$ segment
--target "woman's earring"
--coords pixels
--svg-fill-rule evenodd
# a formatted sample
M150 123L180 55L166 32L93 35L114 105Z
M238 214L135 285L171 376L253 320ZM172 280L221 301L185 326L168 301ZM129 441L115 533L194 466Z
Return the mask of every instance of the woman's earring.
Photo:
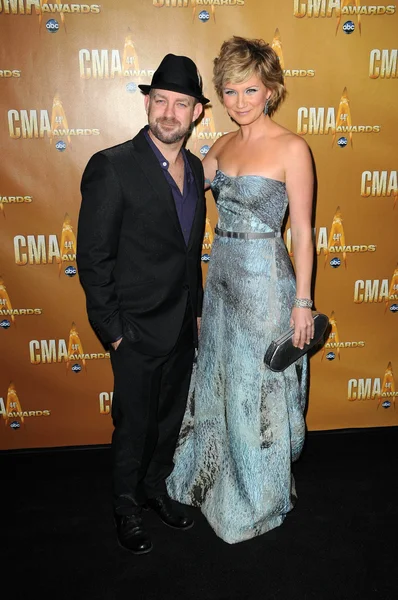
M266 115L268 114L269 98L267 98L263 112L265 116Z

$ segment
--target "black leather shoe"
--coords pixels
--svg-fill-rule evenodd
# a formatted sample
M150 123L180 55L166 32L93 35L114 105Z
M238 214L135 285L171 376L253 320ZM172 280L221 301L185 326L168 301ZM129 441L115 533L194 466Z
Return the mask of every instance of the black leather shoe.
M163 522L170 527L184 530L189 529L194 525L194 521L187 515L181 509L167 494L163 494L154 498L149 498L146 503L148 507L155 511Z
M143 523L140 510L138 510L131 515L114 515L117 530L117 534L119 545L131 552L135 554L144 554L149 553L152 549L152 543Z

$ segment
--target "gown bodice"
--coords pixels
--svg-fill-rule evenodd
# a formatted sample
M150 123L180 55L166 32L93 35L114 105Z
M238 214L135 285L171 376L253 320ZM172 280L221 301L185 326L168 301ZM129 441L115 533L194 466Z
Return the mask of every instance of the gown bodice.
M280 231L281 226L287 209L288 201L285 182L261 176L253 175L230 176L218 169L211 187L217 205L219 216L218 224L219 228L229 231L249 232L257 232Z

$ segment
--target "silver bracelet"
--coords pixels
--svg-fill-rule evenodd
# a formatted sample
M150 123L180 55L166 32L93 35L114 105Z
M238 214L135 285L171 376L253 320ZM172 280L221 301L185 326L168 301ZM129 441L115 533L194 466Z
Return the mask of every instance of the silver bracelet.
M313 302L311 299L303 298L298 298L296 297L294 301L294 307L305 308L312 308L313 304Z

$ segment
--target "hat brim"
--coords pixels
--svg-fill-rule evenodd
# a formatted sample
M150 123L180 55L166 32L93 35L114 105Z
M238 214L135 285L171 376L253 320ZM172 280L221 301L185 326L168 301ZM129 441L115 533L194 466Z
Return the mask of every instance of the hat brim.
M151 89L163 89L168 91L172 91L180 93L193 97L199 101L203 106L211 101L202 95L194 95L182 87L175 84L160 83L154 86L143 84L137 85L144 94L148 94Z

